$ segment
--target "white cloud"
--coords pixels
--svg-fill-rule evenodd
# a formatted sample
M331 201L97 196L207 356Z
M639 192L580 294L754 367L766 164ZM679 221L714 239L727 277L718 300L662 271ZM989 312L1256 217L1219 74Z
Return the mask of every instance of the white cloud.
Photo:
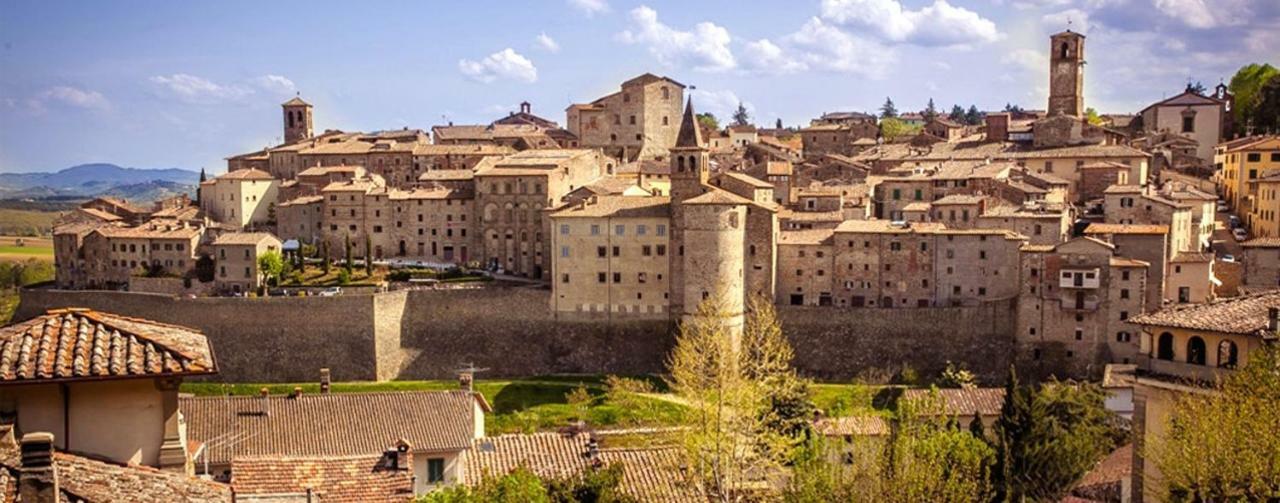
M719 90L713 91L701 89L689 90L696 112L703 113L709 112L716 116L722 126L727 125L730 121L740 102L754 118L755 107L750 103L743 102L732 90Z
M1046 55L1040 51L1029 49L1018 49L1001 58L1001 63L1007 65L1013 65L1021 68L1026 71L1047 74L1049 66L1049 61Z
M949 71L953 68L951 64L943 61L934 61L933 64L937 69L944 71Z
M1209 6L1202 0L1154 0L1155 7L1164 14L1179 20L1188 26L1195 28L1213 28L1220 24L1219 19L1215 16L1214 9Z
M297 87L293 81L283 76L269 74L254 79L254 83L263 90L275 94L291 94L297 91Z
M1068 28L1078 33L1088 34L1091 27L1089 13L1082 10L1073 8L1047 14L1041 17L1042 24L1054 32Z
M953 6L945 0L936 0L933 4L917 10L906 9L896 0L823 0L821 4L821 17L839 25L866 29L889 41L910 43L926 46L960 46L978 43L993 42L1001 37L993 22L965 8Z
M537 45L541 48L551 53L557 53L560 49L560 45L552 38L544 32L539 34L536 38Z
M153 76L149 80L167 92L184 101L192 103L213 103L234 100L253 94L253 90L248 87L234 84L226 85L221 85L203 78L183 73L179 73L167 76Z
M489 83L501 79L515 80L530 83L537 81L537 69L530 60L510 48L507 48L489 55L479 61L463 59L458 62L459 70L468 77L478 82Z
M91 90L87 90L69 86L56 86L41 92L28 103L34 110L43 111L45 104L55 102L60 104L79 108L95 110L104 110L110 108L110 103L101 93Z
M762 39L745 44L743 51L743 66L750 70L767 74L787 74L805 70L809 67L793 55L788 53L768 39Z
M568 3L573 7L584 13L586 16L591 17L597 14L602 14L610 11L610 8L606 0L568 0Z
M714 72L729 70L736 67L737 63L729 47L731 40L728 30L711 22L704 22L696 24L692 31L681 31L659 22L657 11L647 6L641 6L629 12L634 27L619 34L619 40L625 43L646 45L650 53L663 64L678 67L687 66L700 71Z
M797 57L810 68L815 68L876 78L883 77L896 57L893 50L874 41L862 38L843 31L814 17L807 22L796 32L783 39L787 46L797 51Z

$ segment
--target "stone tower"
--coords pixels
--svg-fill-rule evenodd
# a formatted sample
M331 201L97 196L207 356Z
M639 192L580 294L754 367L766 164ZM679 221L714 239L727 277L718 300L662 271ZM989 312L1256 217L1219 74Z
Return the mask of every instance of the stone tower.
M672 279L669 303L671 311L678 314L683 312L684 290L682 283L685 277L683 270L685 249L683 223L684 201L699 196L705 192L707 187L709 162L709 151L703 147L700 131L690 99L687 103L682 119L675 146L669 150L671 181L670 190L672 217L669 239L672 251L670 255L669 274Z
M680 223L684 253L679 258L683 261L682 274L677 283L681 285L684 304L680 320L687 322L708 314L699 312L699 304L708 299L716 299L721 302L717 311L710 314L734 336L740 336L743 327L745 307L744 266L744 248L748 201L724 190L712 189L702 195L683 202Z
M1053 116L1060 112L1065 115L1080 117L1084 115L1083 97L1084 39L1083 35L1068 30L1051 36L1050 85L1047 115Z
M302 100L298 96L282 104L284 115L284 140L286 144L290 144L313 137L312 105Z

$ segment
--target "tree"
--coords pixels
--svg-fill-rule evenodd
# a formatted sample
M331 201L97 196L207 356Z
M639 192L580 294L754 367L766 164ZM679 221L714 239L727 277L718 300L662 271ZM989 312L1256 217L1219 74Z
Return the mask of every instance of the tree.
M348 276L350 276L353 269L353 265L352 242L349 234L344 234L344 246L345 252L343 269L345 270Z
M776 433L794 439L808 432L816 407L811 400L808 381L799 377L790 365L795 353L784 335L777 317L774 304L764 297L754 296L748 300L747 310L750 314L745 321L741 343L744 368L747 378L759 383L764 388L768 398L768 408L765 412L765 424Z
M960 123L964 122L965 118L965 111L959 104L953 106L953 107L948 115L948 119L954 122Z
M775 124L775 129L780 129L778 130L784 129L783 123L781 119L777 117Z
M1270 79L1280 73L1277 69L1269 64L1261 64L1253 63L1240 68L1230 81L1228 87L1229 91L1233 94L1234 104L1235 123L1237 128L1246 128L1255 122L1258 104L1261 100L1261 89Z
M886 118L897 117L898 112L891 98L887 97L885 102L880 109L882 118Z
M1104 405L1105 395L1096 384L1051 381L1037 386L1020 386L1011 368L1004 405L995 426L997 463L993 476L993 486L1003 501L1044 501L1060 499L1079 478L1114 447L1110 416Z
M371 247L371 239L367 233L364 237L364 263L366 276L370 278L373 274L373 259Z
M973 373L962 367L954 365L951 361L947 361L946 366L940 375L939 386L949 388L970 388L975 386L976 378Z
M909 125L902 121L896 118L886 118L881 120L879 125L880 129L880 136L887 141L892 141L900 137L915 133L920 128Z
M1004 112L1009 113L1023 113L1024 109L1018 105L1014 105L1007 102L1003 110Z
M696 118L700 126L706 129L714 131L718 131L720 128L717 118L711 113L707 112L697 114Z
M741 339L722 321L731 318L727 296L721 291L698 304L694 315L681 323L675 346L668 359L671 390L689 405L685 416L688 427L678 433L685 461L691 476L704 488L710 499L718 501L739 501L749 496L751 486L779 469L790 441L770 427L771 405L764 376L773 375L784 355L775 354L776 346L742 351Z
M982 420L980 411L975 410L974 416L969 423L969 431L975 438L982 439L986 438L985 426Z
M1095 109L1091 107L1087 107L1085 113L1086 119L1089 124L1096 125L1100 125L1103 123L1103 119L1099 115Z
M1280 73L1270 78L1260 91L1260 99L1256 107L1253 124L1258 131L1269 133L1280 133Z
M326 275L330 272L331 262L332 261L329 243L326 239L325 241L322 241L323 254L322 269L324 274Z
M736 125L741 126L750 124L750 115L742 102L739 102L737 107L732 116L733 124Z
M201 188L203 184L207 179L207 176L204 168L202 167L200 172L199 181L196 188L196 205L200 207L201 193Z
M1207 88L1199 81L1195 81L1194 83L1188 82L1187 86L1186 91L1195 93L1201 95L1205 95L1207 92Z
M1173 404L1165 437L1158 441L1148 441L1143 454L1158 467L1163 480L1147 482L1159 484L1171 501L1270 501L1280 497L1280 475L1276 464L1280 457L1280 435L1276 435L1276 425L1280 423L1280 346L1264 344L1248 354L1247 366L1226 376L1221 384L1210 387L1207 393L1184 393Z
M196 261L194 270L197 280L203 283L211 282L215 279L216 269L216 265L212 257L207 254L201 254Z
M416 499L421 503L521 503L525 502L564 503L631 503L636 500L620 490L624 467L616 463L602 468L588 470L582 473L556 478L541 478L524 466L502 476L485 476L476 487L456 485L431 492Z
M934 102L932 98L929 98L927 105L922 115L925 122L930 122L937 118L939 114Z
M964 123L970 125L979 125L983 123L984 115L977 109L975 105L971 105L964 116Z
M278 282L284 269L284 261L282 255L276 251L268 251L258 257L257 262L260 277L264 288L269 284Z

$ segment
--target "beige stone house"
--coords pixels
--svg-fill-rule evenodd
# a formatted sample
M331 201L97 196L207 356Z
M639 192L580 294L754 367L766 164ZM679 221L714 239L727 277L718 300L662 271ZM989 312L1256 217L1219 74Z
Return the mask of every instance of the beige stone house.
M72 269L74 277L65 286L112 289L128 286L131 277L149 274L174 277L182 276L195 266L197 248L204 229L191 226L184 222L153 221L134 227L107 225L97 227L83 236L78 253L70 254L67 260L77 262L77 267Z
M233 232L219 235L211 244L216 269L215 278L215 288L223 292L243 293L254 292L262 286L264 280L258 262L258 258L269 252L281 253L282 243L278 238L271 234L263 232Z
M0 406L5 414L16 418L13 428L19 436L36 431L53 433L55 447L61 451L71 451L122 464L137 464L190 474L192 454L185 424L178 407L178 387L184 378L210 375L218 372L214 356L205 335L191 329L84 309L70 308L49 311L43 315L0 328L0 347L13 358L5 358L0 376ZM70 351L54 351L50 348L70 348L73 344L85 347L84 353L73 356Z
M1270 237L1268 238L1256 238L1242 244L1243 252L1244 277L1243 281L1246 286L1264 289L1280 287L1280 237Z
M1202 227L1193 217L1193 205L1169 199L1157 194L1142 190L1134 191L1134 186L1114 186L1106 190L1105 197L1105 221L1109 224L1134 225L1160 225L1168 228L1169 236L1167 253L1170 257L1179 252L1198 252L1202 250L1200 246L1201 241Z
M1215 297L1214 288L1221 283L1214 275L1214 266L1215 258L1213 253L1180 252L1172 257L1167 268L1167 277L1165 281L1163 299L1165 304L1174 303L1202 303L1212 301Z
M566 128L578 138L580 147L601 149L609 156L624 160L665 158L670 148L675 145L684 97L684 85L669 78L646 73L621 83L621 90L585 104L571 104L566 111Z
M230 172L201 183L200 190L200 206L208 217L233 229L259 228L273 223L274 207L278 201L279 181L275 179L267 172L255 169L246 169Z
M1205 166L1213 164L1214 148L1223 139L1229 119L1229 102L1200 94L1188 87L1184 92L1150 105L1140 112L1142 128L1146 132L1171 132L1197 141L1196 155Z

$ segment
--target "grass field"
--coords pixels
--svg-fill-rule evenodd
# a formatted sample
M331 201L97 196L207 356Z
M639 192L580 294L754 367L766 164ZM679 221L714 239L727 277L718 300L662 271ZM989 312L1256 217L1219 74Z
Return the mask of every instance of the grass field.
M5 208L0 208L0 235L16 235L47 236L51 234L54 221L60 216L61 212L24 210Z
M52 261L53 255L52 240L48 238L20 237L11 236L0 236L0 260L17 261L22 261L33 258ZM19 241L24 245L18 246Z
M579 418L596 427L628 427L673 425L679 423L684 407L670 402L646 397L634 396L625 405L608 401L603 380L600 376L546 376L514 380L476 380L475 387L493 407L494 413L486 416L486 430L493 434L550 430L565 426ZM300 386L304 393L319 393L319 383L257 384L183 383L181 392L202 396L239 395L256 395L263 386L273 394L285 394ZM450 380L427 380L423 381L358 382L332 383L331 392L336 393L431 390L458 390L458 382ZM567 395L581 386L591 398L579 407L569 403Z

